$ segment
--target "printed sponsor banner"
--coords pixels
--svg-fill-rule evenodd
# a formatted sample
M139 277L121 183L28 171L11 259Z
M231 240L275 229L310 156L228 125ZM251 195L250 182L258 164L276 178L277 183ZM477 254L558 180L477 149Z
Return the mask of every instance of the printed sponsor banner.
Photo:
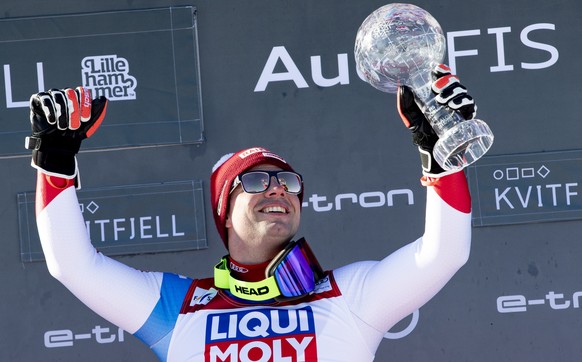
M317 351L313 313L311 306L295 310L291 309L286 310L268 309L244 310L239 312L212 314L208 315L206 335L206 355L210 357L210 361L239 361L312 361L317 359Z
M4 85L0 100L5 99L0 130L0 158L28 155L29 151L24 149L24 138L30 134L29 111L29 99L32 94L54 88L84 86L92 90L93 96L106 96L110 101L106 118L96 135L85 142L82 150L109 149L203 142L203 134L196 19L196 8L188 7L154 9L10 19L0 21L0 60L3 65Z
M108 255L116 255L201 249L207 247L202 182L201 180L157 184L113 187L95 189L78 189L78 198L92 244L101 252ZM17 194L18 202L21 253L21 261L26 262L44 260L35 220L35 191Z
M570 151L524 154L496 156L486 156L468 168L468 173L473 201L473 226L485 226L550 221L570 220L582 218L582 194L579 183L582 166L582 150Z

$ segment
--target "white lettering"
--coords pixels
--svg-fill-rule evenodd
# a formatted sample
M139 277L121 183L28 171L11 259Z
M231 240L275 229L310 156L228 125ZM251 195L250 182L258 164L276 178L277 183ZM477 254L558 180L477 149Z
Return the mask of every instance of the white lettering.
M271 357L271 350L269 346L265 343L260 341L253 341L243 346L240 351L240 362L268 362ZM259 359L255 359L251 360L249 357L250 352L254 348L261 350L261 356Z
M526 300L524 296L520 295L513 295L509 296L502 296L497 298L497 309L499 313L525 312L527 310L525 306L526 306Z
M224 352L220 350L219 346L211 346L210 351L210 361L213 362L225 361L238 362L238 344L230 344Z
M125 218L120 218L122 219L115 219L113 220L114 234L114 240L116 241L118 240L118 236L120 231L125 231L125 228L120 226L119 227L119 223L125 222Z
M113 334L108 337L104 337L102 333L109 333L110 329L108 328L104 328L98 325L93 329L92 328L92 332L95 336L97 342L102 344L105 343L110 343L114 342L116 338L116 334Z
M306 359L305 353L306 349L312 340L314 338L310 336L308 337L304 337L302 341L300 342L296 340L298 339L292 338L288 339L288 342L293 346L296 351L296 360L299 361L305 361Z
M251 312L244 315L241 319L239 325L239 329L242 334L249 337L257 337L259 336L266 337L269 335L268 330L270 321L266 315L262 313L258 312ZM249 329L250 324L254 326L253 329Z
M105 224L107 224L111 221L107 220L94 220L95 223L100 225L101 237L100 241L101 240L103 242L106 240L105 235Z
M552 202L553 206L557 206L557 200L556 193L556 189L561 187L561 185L559 184L549 184L551 185L546 185L546 188L548 188L552 190Z
M172 236L176 237L179 236L184 236L185 234L185 232L178 232L177 230L176 215L172 215L171 219L172 221Z
M522 295L513 295L501 296L497 298L497 311L500 313L508 313L527 312L529 306L539 306L548 305L553 310L562 310L572 308L576 309L580 308L580 300L582 297L582 291L577 291L573 293L571 299L566 298L563 293L557 293L554 291L549 291L545 296L545 298L539 299L526 299L526 297Z
M559 53L557 49L550 45L537 42L530 40L528 36L532 31L537 30L555 30L555 25L546 23L540 23L534 24L528 26L523 29L520 35L520 38L523 44L531 48L536 49L543 50L550 53L550 59L544 62L538 63L528 63L522 62L521 65L523 69L538 69L547 68L553 65L557 62L559 57Z
M394 190L388 191L387 196L387 205L389 206L393 206L394 204L394 196L397 195L406 195L407 197L407 204L409 205L413 205L414 203L414 196L412 190L408 189L398 189Z
M149 216L139 217L140 223L140 237L143 239L152 238L152 235L149 235L144 232L152 228L151 225L146 225L145 222L150 220L153 219Z
M113 55L102 55L86 57L81 61L82 67L82 74L83 86L91 90L93 97L105 96L110 100L131 100L136 99L136 95L135 91L137 84L136 78L129 74L129 64L127 59Z
M293 81L298 88L307 88L308 85L304 78L284 46L278 46L273 48L265 65L254 90L256 92L266 91L265 90L269 82L289 81ZM287 70L286 72L276 73L274 71L279 59L281 61Z
M273 47L255 87L254 92L260 92L265 91L270 82L293 81L297 88L308 88L309 86L301 72L284 46ZM337 76L332 78L327 78L323 75L321 55L310 56L312 79L315 84L321 87L330 87L338 84L342 85L349 84L349 76L348 53L337 54ZM286 71L276 73L275 69L280 60Z
M557 299L562 299L564 298L564 294L560 293L556 294L554 291L551 291L546 295L546 299L550 302L550 306L551 308L556 310L569 308L570 304L570 301L564 301L564 303L560 304L557 301Z
M227 336L226 332L220 332L218 331L219 325L219 316L213 316L211 320L211 334L210 339L212 340L223 339ZM233 316L236 318L236 315L230 315ZM236 324L236 320L235 321L235 326Z
M45 347L49 348L64 347L68 347L73 346L73 332L70 330L56 330L50 331L45 332L44 337L44 341Z
M288 326L284 327L280 326L281 318L278 317L279 313L283 313L283 311L272 310L270 314L271 314L272 325L271 327L274 333L281 334L287 334L297 329L297 314L292 310L287 311L289 322Z
M231 314L229 317L229 323L228 334L228 338L236 338L237 326L237 315L235 314Z
M378 207L385 205L386 201L384 194L381 192L366 192L359 195L359 202L361 206L365 208ZM366 201L366 198L379 198L377 199L379 200L370 202Z
M578 183L566 183L566 204L569 206L571 203L571 196L575 196L579 194L578 193L574 191L571 191L571 187L577 187L578 185Z
M325 206L319 206L319 201L326 201L326 197L325 196L319 197L319 195L315 194L314 194L308 199L313 205L313 207L315 211L320 212L330 211L332 209L333 205L329 203Z
M349 84L348 58L347 54L337 54L338 66L338 76L334 78L328 79L323 77L322 73L321 56L311 56L311 64L312 78L316 85L323 87L329 87L333 86L337 84Z
M498 28L494 28L488 29L488 34L495 34L496 38L497 52L497 58L498 64L495 66L489 68L491 72L511 71L514 69L513 65L507 65L505 62L505 51L503 34L506 33L511 32L511 27L502 27Z
M284 46L274 46L271 51L255 86L254 92L263 92L271 82L293 81L297 88L308 88L309 86L293 58ZM531 40L530 33L541 30L555 30L555 25L550 23L537 23L525 27L520 33L521 44L529 48L536 49L549 53L549 59L540 63L521 62L521 69L539 69L551 67L558 62L559 54L557 48L551 45ZM337 58L337 76L328 78L324 77L323 73L322 57L318 55L310 56L312 81L319 87L328 87L349 84L349 56L345 53L338 53ZM469 37L482 36L481 29L468 29L470 30L453 31L446 33L448 63L453 73L457 73L457 59L462 57L479 56L479 48L463 49L458 44L460 39ZM495 36L495 47L497 64L489 66L490 73L510 71L514 71L514 65L508 63L506 57L506 34L512 33L512 28L508 26L487 28L487 34ZM277 65L284 70L275 72Z
M137 218L139 221L137 226L135 217L128 218L100 219L91 221L85 220L87 231L91 236L92 227L92 223L98 225L97 233L99 238L95 239L103 242L110 240L117 241L126 239L133 240L136 236L136 226L140 237L144 239L150 239L155 237L159 239L184 236L185 232L179 230L176 215L171 215L169 221L162 216L144 216ZM155 233L153 232L155 227ZM169 231L171 228L171 234Z
M478 55L478 49L464 50L456 50L455 41L456 38L460 37L475 36L480 35L480 30L476 29L474 30L456 31L447 33L448 53L448 64L451 69L452 73L456 74L456 58L459 57L471 56Z
M274 361L287 362L292 362L292 358L288 356L283 356L281 340L278 339L273 341L273 359ZM291 340L295 340L294 338L290 338L286 340L293 346L293 344Z
M312 322L308 309L295 310L289 309L287 310L255 310L242 313L234 313L227 315L222 314L209 316L210 329L207 341L211 343L209 347L210 361L246 361L250 362L265 361L277 361L286 362L307 360L307 352L314 339L314 335L310 333L312 326ZM304 335L297 335L298 332L309 333ZM269 338L264 340L260 338Z
M528 189L525 200L524 199L519 189L519 188L516 187L516 192L519 198L521 203L524 208L527 207L528 203L529 203L529 199L531 191L531 185Z
M133 240L135 236L135 218L131 217L133 218L130 218L131 232L130 236L130 240Z
M223 352L219 346L214 345L210 347L210 361L218 362L221 361L241 362L278 361L282 362L303 361L307 360L306 352L314 337L310 336L305 336L300 340L293 338L274 339L271 345L262 341L252 341L243 345L241 348L239 343L230 343ZM285 355L283 352L283 344L286 343L294 349L294 353L287 349L291 355ZM251 354L254 359L250 359Z
M567 206L571 205L573 196L577 196L578 192L573 189L578 187L578 183L567 183L565 184L529 185L525 188L516 186L512 187L507 187L502 190L495 188L495 197L496 209L500 210L505 207L512 209L516 209L511 200L516 196L523 209L528 208L532 203L539 208L544 206L544 200L550 201L552 207L558 207L563 203ZM532 191L535 186L536 192L534 196ZM543 190L549 190L549 192L544 193ZM544 194L547 194L545 198Z
M29 108L29 99L22 101L13 101L12 88L12 84L11 73L9 64L4 64L4 76L6 99L7 108ZM36 62L37 80L38 93L45 90L44 79L43 62Z
M163 237L167 237L170 235L168 234L161 233L160 226L160 217L158 216L155 217L156 221L156 235L158 238Z
M117 332L111 333L110 328L97 325L91 331L91 333L80 333L74 334L73 331L67 329L48 331L44 333L44 343L46 348L71 347L74 345L74 341L85 340L89 340L94 337L95 341L100 344L108 344L116 341L120 342L124 342L124 331L120 328L118 328Z
M346 199L351 200L352 204L354 204L358 202L358 198L356 194L354 193L349 193L345 194L340 194L335 197L335 209L337 210L341 210L341 201L342 199ZM319 211L320 210L315 210L317 211ZM314 208L315 209L315 205Z
M311 204L315 212L327 212L333 209L340 211L344 208L344 200L347 200L348 204L357 204L363 208L370 208L386 206L390 207L394 206L394 200L396 195L405 195L407 205L414 205L414 196L412 190L408 189L397 189L395 190L391 190L385 193L379 191L365 192L358 195L354 193L344 193L336 195L334 199L334 203L327 202L327 197L316 194L311 195L307 200L303 202L302 207L306 208Z

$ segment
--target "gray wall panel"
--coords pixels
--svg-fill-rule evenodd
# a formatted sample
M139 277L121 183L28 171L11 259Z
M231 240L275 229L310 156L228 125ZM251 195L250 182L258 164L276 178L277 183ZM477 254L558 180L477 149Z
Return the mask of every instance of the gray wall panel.
M141 269L168 271L194 276L207 276L225 250L215 230L210 210L208 182L211 167L220 156L247 146L263 145L283 155L306 178L306 199L316 194L327 199L305 206L300 234L305 235L325 268L333 268L355 260L379 258L421 235L424 218L424 188L419 184L420 170L418 156L395 110L395 96L377 91L357 78L352 54L356 30L369 13L385 3L377 0L355 1L212 0L190 1L61 1L57 2L4 0L0 5L1 20L23 17L189 5L197 7L205 142L197 144L79 154L83 186L90 188L204 179L208 248L203 250L115 257L122 262ZM579 336L582 321L576 295L582 288L580 263L582 222L576 220L473 228L473 249L468 263L435 298L420 310L418 321L411 333L400 339L382 341L376 361L579 361L582 357ZM456 50L477 50L476 55L455 58L457 72L477 100L480 117L489 123L496 136L490 156L581 149L581 128L577 107L582 98L580 56L582 3L572 0L550 1L459 1L438 1L414 1L437 17L446 32L471 32L476 35L455 38ZM0 160L0 208L3 252L0 256L0 282L4 287L0 312L4 327L0 331L0 361L155 361L153 353L127 333L121 343L116 328L87 309L49 275L44 262L21 263L19 247L17 193L34 191L34 175L27 156ZM302 89L290 81L269 83L264 91L253 91L274 47L284 47L308 85ZM397 197L394 206L368 207L344 204L336 211L335 196L344 193L382 192L409 189L415 197L412 205ZM114 343L100 343L94 338L76 341L72 347L45 348L44 338L46 331L69 330L76 334L88 333L97 326L111 329L102 336L116 336ZM311 59L320 55L324 77L338 76L338 55L347 54L349 84L319 86L312 78ZM529 301L545 301L539 305L526 305L525 312L501 313L496 302L505 295ZM581 171L567 170L568 178L558 182L571 182ZM497 71L503 58L514 70ZM0 110L6 107L4 90L0 90ZM405 319L394 331L405 329L411 322ZM22 110L22 122L28 122L27 110ZM503 47L495 34L503 34ZM559 58L552 63L554 48ZM34 65L37 59L22 59ZM526 69L535 63L541 69ZM280 63L275 71L286 71ZM321 210L331 202L330 211ZM0 124L6 120L0 111Z

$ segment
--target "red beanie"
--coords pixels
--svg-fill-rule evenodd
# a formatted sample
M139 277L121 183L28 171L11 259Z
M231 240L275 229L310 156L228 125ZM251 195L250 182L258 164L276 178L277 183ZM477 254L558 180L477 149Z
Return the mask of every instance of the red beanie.
M294 172L293 168L281 157L262 147L253 147L223 156L216 164L213 168L210 180L211 203L214 218L219 234L228 250L227 230L225 226L227 209L229 204L229 196L234 179L240 174L260 164L270 164L285 170ZM303 197L303 193L298 195L301 203Z

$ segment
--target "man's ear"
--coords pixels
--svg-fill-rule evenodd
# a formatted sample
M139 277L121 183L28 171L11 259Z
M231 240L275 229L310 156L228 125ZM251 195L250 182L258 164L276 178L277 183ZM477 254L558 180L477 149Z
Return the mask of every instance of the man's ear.
M227 213L225 220L225 226L227 229L232 228L232 223L230 215L230 213Z

